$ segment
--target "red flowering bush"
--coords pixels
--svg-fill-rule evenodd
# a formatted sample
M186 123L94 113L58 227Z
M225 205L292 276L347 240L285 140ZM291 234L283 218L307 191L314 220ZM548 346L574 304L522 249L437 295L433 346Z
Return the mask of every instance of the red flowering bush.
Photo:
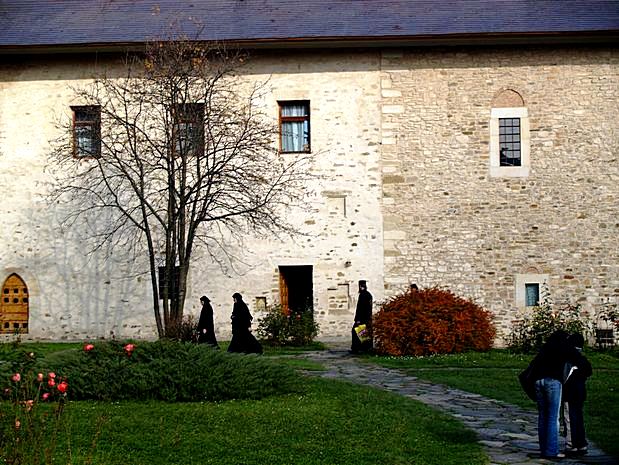
M69 385L65 379L57 377L55 373L50 372L46 375L35 370L36 358L34 353L23 353L23 358L14 360L11 368L19 370L4 379L0 379L0 384L4 381L1 395L4 401L0 403L0 463L14 464L41 463L49 464L55 446Z
M376 349L378 353L397 356L408 355L426 355L444 353L457 353L467 351L481 351L490 349L496 332L489 312L473 302L457 296L449 291L436 288L429 288L418 290L412 289L403 294L394 297L382 305L381 309L374 318L373 327Z

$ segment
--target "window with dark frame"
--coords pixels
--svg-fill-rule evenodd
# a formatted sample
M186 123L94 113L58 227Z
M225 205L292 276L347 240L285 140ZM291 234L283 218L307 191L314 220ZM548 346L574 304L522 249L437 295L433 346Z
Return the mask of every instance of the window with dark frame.
M285 153L304 152L310 152L310 114L309 101L279 101L279 108L280 138L280 151Z
M202 154L204 151L204 103L187 103L185 104L179 104L174 107L174 112L173 116L174 124L173 132L174 152L176 156L193 156Z
M500 158L500 166L521 166L521 131L520 118L499 118L499 136Z
M101 108L98 106L72 106L73 116L73 150L74 156L78 158L97 157L101 155Z
M540 297L540 287L539 283L525 283L525 304L527 307L538 306Z

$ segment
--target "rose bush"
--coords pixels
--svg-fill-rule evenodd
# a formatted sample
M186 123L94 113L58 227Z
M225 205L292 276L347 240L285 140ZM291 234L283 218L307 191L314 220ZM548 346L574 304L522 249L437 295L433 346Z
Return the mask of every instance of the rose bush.
M24 355L20 363L19 359L11 364L17 371L7 378L8 383L2 391L4 401L0 403L0 463L13 464L49 464L56 445L56 440L61 431L62 415L64 411L69 384L66 379L62 379L59 385L55 385L56 373L49 372L46 379L42 372L35 371L36 357L34 353L30 352Z

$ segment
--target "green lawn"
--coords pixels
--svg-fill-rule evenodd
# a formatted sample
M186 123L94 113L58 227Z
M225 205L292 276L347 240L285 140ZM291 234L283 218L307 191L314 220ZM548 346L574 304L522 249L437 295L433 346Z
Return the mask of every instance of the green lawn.
M223 465L256 464L284 465L337 464L346 465L405 464L416 463L428 465L480 465L489 463L473 433L465 429L460 423L421 404L390 393L340 382L309 378L306 394L270 398L259 401L230 401L221 403L99 402L70 402L66 411L66 425L70 430L71 464L126 465L216 464ZM58 445L58 463L66 463L67 444L61 441ZM92 448L92 440L98 435L96 447Z
M69 402L63 419L67 434L61 434L55 463L103 465L243 464L296 465L324 464L353 465L401 465L414 463L428 465L486 465L488 460L474 434L457 421L422 404L388 392L337 381L307 377L305 393L273 397L255 401L243 401L180 403L148 402ZM298 365L303 369L320 369L319 365L310 363ZM41 346L31 346L40 354ZM65 350L70 347L62 345L55 348ZM55 349L46 346L48 354ZM274 356L284 352L275 350Z
M471 353L443 356L417 357L365 357L366 360L388 367L401 369L419 378L447 385L507 402L534 410L536 405L526 397L519 384L517 374L528 365L533 356L516 355L500 350L495 350L485 353ZM592 364L594 372L587 384L588 390L588 397L585 407L585 418L587 433L591 440L608 453L619 458L619 405L619 358L609 354L589 351L585 353Z

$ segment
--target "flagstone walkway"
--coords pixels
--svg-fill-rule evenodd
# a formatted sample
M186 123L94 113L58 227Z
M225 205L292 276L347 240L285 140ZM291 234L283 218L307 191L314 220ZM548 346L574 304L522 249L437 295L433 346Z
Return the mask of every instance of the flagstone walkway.
M568 465L619 465L618 462L590 444L588 454L580 458L566 458L556 461L541 458L538 449L536 426L537 420L536 413L506 403L456 389L424 381L398 370L384 368L370 363L366 363L352 356L345 349L333 349L325 351L305 353L299 356L318 362L326 367L326 371L313 373L328 378L341 379L390 391L416 400L452 415L476 432L490 459L491 465L538 465L556 463Z

